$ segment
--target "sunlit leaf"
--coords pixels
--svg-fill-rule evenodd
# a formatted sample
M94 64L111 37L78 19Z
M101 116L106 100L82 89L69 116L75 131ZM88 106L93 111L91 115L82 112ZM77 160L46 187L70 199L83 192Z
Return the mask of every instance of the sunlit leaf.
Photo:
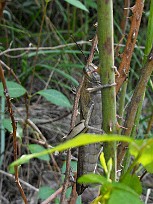
M46 90L42 90L36 93L46 98L46 100L47 100L52 103L56 105L64 107L71 108L72 106L69 101L67 97L62 93L56 90L52 89L48 89Z
M24 87L17 83L12 81L8 81L6 82L9 94L11 98L16 98L21 96L25 94L26 90ZM4 91L2 83L0 81L0 96L4 96Z
M110 158L107 163L108 174L110 175L110 174L112 170L112 164L113 166L112 158Z
M108 171L105 159L104 154L104 153L103 151L100 155L100 161L103 168L106 174L108 173Z
M95 198L90 204L101 204L101 202L100 202L102 198L102 196L99 196Z
M36 153L28 155L24 155L24 157L20 158L11 164L11 166L18 165L22 164L33 158L37 158L44 155L54 153L56 151L63 151L70 148L77 147L84 145L100 142L113 141L111 142L116 141L129 142L133 142L135 141L131 138L125 136L113 135L102 135L84 134L80 134L74 138L59 145L51 149L48 149L39 153Z
M153 139L146 139L144 140L139 140L135 141L135 144L130 144L129 148L130 152L133 156L138 157L139 155L138 162L140 163L146 168L148 172L153 173L153 155L152 157L153 153Z
M108 180L103 176L96 174L86 174L77 179L77 181L78 183L91 184L91 183L96 184L103 184L108 182Z

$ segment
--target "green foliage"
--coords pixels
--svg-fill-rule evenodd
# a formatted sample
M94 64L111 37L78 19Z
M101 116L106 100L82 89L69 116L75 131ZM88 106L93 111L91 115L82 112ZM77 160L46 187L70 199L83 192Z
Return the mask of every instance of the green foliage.
M134 160L128 171L123 175L120 182L112 182L108 175L110 175L111 167L111 158L106 165L105 159L103 153L101 155L101 163L105 170L106 174L106 178L103 176L94 174L84 175L78 179L78 183L93 184L98 184L102 185L101 188L101 196L97 198L93 203L97 203L97 199L102 203L108 202L109 203L120 203L121 201L127 203L143 203L139 199L139 195L141 194L142 190L140 182L138 178L135 174L131 176L128 172L132 171L131 167L134 168L138 163L142 163L146 169L151 173L153 168L152 150L153 139L143 140L134 140L128 137L124 137L117 135L102 135L82 134L70 140L51 149L45 150L41 146L37 145L30 145L29 148L32 154L23 156L9 166L12 167L15 165L19 165L29 161L29 159L36 158L41 158L56 151L63 151L69 148L78 147L84 145L91 144L97 142L104 142L108 141L111 142L116 141L129 142L129 148L131 155L135 156Z
M19 165L29 161L30 159L35 158L39 158L39 157L47 154L51 154L55 152L56 151L63 151L70 148L78 147L84 145L90 144L98 142L104 142L109 141L107 142L120 141L132 143L133 141L134 143L133 139L132 139L128 137L124 137L116 135L100 135L86 134L82 134L70 140L65 142L66 143L61 144L56 147L46 150L42 151L44 152L35 153L27 155L23 155L22 158L19 159L12 163L10 166Z
M137 175L133 174L134 175L128 174L127 174L123 176L124 177L120 179L121 183L123 183L131 188L137 193L140 195L141 195L142 191L142 187L140 181L140 180Z
M82 1L76 0L65 0L65 1L74 6L83 10L87 12L89 12L87 8L80 2Z
M79 84L77 80L69 74L59 69L57 69L48 65L42 64L36 65L39 67L40 66L42 68L50 70L52 70L57 73L61 76L70 81L73 85L78 86ZM74 66L73 63L72 66Z
M141 195L142 189L139 179L136 175L129 175L120 183L116 182L112 182L109 178L109 180L107 179L103 176L95 174L86 174L88 175L84 175L78 179L79 184L80 183L89 184L100 184L101 186L101 195L92 202L92 204L96 204L96 203L100 202L103 204L107 202L111 204L125 203L129 204L128 203L136 204L134 203L142 203L139 198L140 193Z
M97 9L97 5L96 2L92 1L94 0L89 0L87 1L86 2L86 6L96 9Z
M100 161L106 175L108 173L108 169L106 163L103 151L100 155Z
M52 189L48 186L41 186L39 189L38 196L40 199L45 200L46 199L56 191ZM55 202L55 204L58 204L59 202L59 201L56 197Z
M77 162L75 161L71 161L71 165L70 163L72 171L72 172L76 172L77 170ZM64 163L61 170L64 175L66 168L66 162L64 162Z
M143 165L147 170L148 172L153 173L153 156L152 158L153 152L153 139L146 139L144 140L139 140L135 142L135 145L131 144L130 145L130 149L129 149L131 154L135 156L136 159L137 157L137 161Z
M26 90L24 87L19 84L18 84L15 82L11 81L7 81L6 83L8 88L8 90L10 97L15 98L19 97L25 94ZM0 81L0 96L4 96L4 92L2 83Z
M139 195L135 193L136 192L127 186L119 183L116 183L112 184L112 186L111 193L109 190L110 190L109 188L107 193L109 192L110 194L109 201L108 199L108 204L130 204L128 203L133 204L143 204L142 200L141 202L139 196ZM103 200L105 201L102 197L102 202ZM107 187L110 188L110 186ZM106 203L104 202L103 202L101 203Z
M64 95L60 92L56 90L52 89L47 89L49 90L43 90L36 93L39 94L44 97L50 102L56 105L65 107L69 108L73 107L72 106L66 96Z
M21 82L22 86L14 82L11 75L5 69L5 74L9 80L7 84L9 92L11 98L16 98L18 104L24 102L17 98L29 92L29 103L34 102L37 97L42 96L52 103L61 106L68 108L72 107L69 99L71 85L78 86L78 82L80 78L85 61L83 56L75 45L71 46L68 44L73 42L70 38L70 33L74 36L76 41L81 40L87 41L93 38L95 31L93 25L97 20L97 5L96 1L90 0L67 0L63 1L57 0L53 2L49 0L41 1L34 1L26 0L23 4L22 0L8 2L5 8L4 16L5 20L1 22L1 41L0 48L2 53L6 49L30 47L49 47L45 50L22 50L9 52L1 56L5 63L12 68ZM136 165L140 163L150 172L153 173L153 162L151 157L152 153L152 140L146 140L134 141L129 138L122 138L118 136L109 136L97 137L85 136L77 137L73 140L51 150L47 150L39 145L29 146L29 150L33 153L29 155L23 155L17 162L17 164L28 162L31 158L38 158L48 161L49 157L48 153L52 153L57 150L62 151L68 148L88 144L90 139L90 143L104 141L122 141L130 143L130 155L134 155L135 159L132 164L127 173L121 176L121 185L117 186L109 180L111 168L111 158L108 163L105 160L105 155L100 155L101 164L105 172L106 177L99 175L89 175L81 181L97 184L99 178L99 184L105 184L106 192L101 189L101 194L105 195L104 198L100 195L94 203L103 202L105 199L109 203L140 203L137 199L137 195L141 193L141 185L135 173L130 174ZM128 88L125 99L127 105L131 99L132 94L139 77L139 73L142 66L142 59L147 55L152 44L153 24L152 15L153 17L153 0L145 2L145 10L137 43L131 64L131 69L128 81ZM151 79L146 92L146 104L140 119L140 124L135 136L141 138L145 137L149 117L151 117L153 100L152 95L152 83ZM120 21L123 16L123 0L114 1L114 11L119 11L114 13L114 35L115 43L119 42L121 34ZM33 89L34 84L30 84L32 76L40 83L41 81L44 86L39 89ZM12 133L11 121L7 119L2 121L5 128ZM90 47L89 43L81 45L86 57L89 53ZM17 125L17 136L22 137L23 131L18 122ZM51 73L53 74L46 90L40 90L45 87L48 77ZM0 96L4 96L2 84L0 82ZM117 66L120 62L120 58L116 57L115 62ZM96 52L94 60L98 64L98 58ZM44 11L45 4L48 4L46 14ZM145 51L142 49L145 44L147 39L147 44ZM45 200L50 194L43 197L39 197ZM148 29L146 26L150 14ZM122 43L126 44L126 35ZM149 32L146 38L146 28ZM146 136L152 137L151 132ZM121 47L119 54L124 50ZM45 19L44 23L41 22L44 17ZM130 191L131 187L135 193ZM127 23L129 28L130 22ZM3 155L4 150L0 153ZM126 108L123 116L125 116ZM38 42L40 39L40 45Z
M3 119L2 123L5 129L9 131L11 134L13 132L12 123L11 125L11 120L9 119L5 119L7 118ZM17 133L16 131L16 136L21 139L23 135L23 130L19 123L17 121L17 131L16 129Z
M45 151L45 148L37 144L29 144L28 147L30 151L32 154L37 153L44 151ZM38 158L42 160L49 161L50 159L49 155L47 154L45 155L39 156Z
M79 183L90 184L101 184L102 185L106 183L107 183L111 182L109 181L103 176L96 174L87 174L85 175L84 175L79 178L78 178L77 182Z

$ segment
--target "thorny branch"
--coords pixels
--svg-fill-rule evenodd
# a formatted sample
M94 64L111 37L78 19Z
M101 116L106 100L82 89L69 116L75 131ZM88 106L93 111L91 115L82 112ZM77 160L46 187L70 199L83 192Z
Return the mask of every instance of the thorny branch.
M129 13L130 1L131 0L124 0L124 6L123 17L121 22L121 26L122 34L124 34L126 30Z
M11 101L11 99L9 95L7 87L6 82L4 75L4 71L1 65L1 62L0 64L0 78L2 82L4 91L4 93L6 100L9 114L11 119L13 131L12 135L13 137L13 143L14 157L14 161L16 161L18 157L17 156L17 139L16 135L17 125L14 117ZM25 204L28 204L27 199L20 183L18 175L18 166L14 166L15 176L15 181L18 187Z
M136 0L136 2L134 6L130 8L129 8L132 12L133 14L131 18L130 16L131 21L131 25L127 40L126 46L124 51L122 55L122 60L119 67L118 72L120 73L120 77L116 77L116 81L117 85L116 88L116 92L117 94L122 84L125 80L127 78L130 67L130 63L133 51L135 46L138 33L140 25L143 9L144 5L143 0Z
M120 48L120 46L125 36L125 32L127 27L127 25L129 14L130 0L124 0L124 5L123 18L122 18L120 26L121 28L122 33L121 34L121 39L115 49L114 48L115 56L119 55L118 54L118 52Z
M124 129L122 134L125 135L130 135L133 127L134 125L135 118L139 103L139 101L141 97L145 92L148 81L153 71L153 46L152 49L148 57L147 63L146 64L142 70L141 75L141 76L138 83L136 87L133 95L131 101L127 110L127 115L125 120L125 124L123 125L128 129ZM118 153L118 162L120 165L120 161L121 162L126 150L126 144L122 144L119 148Z

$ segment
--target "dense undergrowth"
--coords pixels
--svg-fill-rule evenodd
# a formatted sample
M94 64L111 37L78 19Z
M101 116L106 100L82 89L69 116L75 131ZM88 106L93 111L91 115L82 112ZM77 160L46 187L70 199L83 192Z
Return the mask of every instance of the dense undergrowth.
M88 57L91 45L90 41L95 34L95 27L93 26L97 21L97 1L87 0L82 1L89 12L71 5L65 1L56 0L49 1L39 0L27 0L23 2L22 0L15 0L6 3L0 25L0 48L1 64L3 67L6 80L10 81L8 85L12 100L14 113L18 120L18 155L20 156L29 152L33 153L41 151L45 148L60 143L63 136L68 133L74 95L72 92L72 88L76 89L79 84L83 68L86 63L86 59L76 45L71 36L79 43L86 57ZM40 203L61 186L63 179L64 166L63 165L63 155L52 157L52 161L46 156L41 160L36 159L23 166L20 171L20 177L27 182L24 189L30 203ZM0 172L1 182L1 203L21 203L20 195L9 174L7 176L8 166L13 160L13 147L12 136L10 133L12 129L4 97L1 97L1 153L0 168L3 170ZM144 52L146 44L147 29L150 5L150 1L146 1L136 45L132 58L130 66L131 67L128 79L128 85L125 100L125 111L130 101L135 87L138 82L141 70L144 64ZM153 112L153 87L151 79L147 87L143 108L138 129L136 134L137 138L147 138L152 137L152 130L149 126ZM123 15L124 0L114 1L114 42L116 47L122 37L124 37L120 48L115 53L115 66L119 66L121 59L119 55L123 52L125 46L130 25L129 19L126 30L123 35L120 25ZM94 62L97 66L99 62L98 53L95 53ZM48 97L50 93L56 96L52 98ZM3 91L1 83L0 91L2 96ZM56 198L55 203L59 203L59 198ZM119 101L119 96L117 96L117 106ZM33 186L28 188L28 182ZM53 90L47 94L47 90ZM9 84L16 81L16 84ZM131 1L132 6L135 1ZM39 190L39 199L37 194ZM14 95L17 91L18 95ZM20 88L18 84L22 85Z

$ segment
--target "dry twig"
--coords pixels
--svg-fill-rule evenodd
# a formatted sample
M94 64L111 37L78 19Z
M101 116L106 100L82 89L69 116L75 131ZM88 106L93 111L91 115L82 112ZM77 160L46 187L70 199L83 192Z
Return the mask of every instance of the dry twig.
M12 124L13 131L12 136L13 136L13 140L14 156L14 161L16 161L18 157L17 154L17 141L16 132L17 128L16 121L14 117L11 101L7 87L6 82L4 75L4 71L1 65L1 62L0 64L0 77L3 85L4 93L6 99L8 110ZM14 166L15 174L15 181L17 185L23 199L25 204L28 204L27 199L20 183L18 175L18 166Z

